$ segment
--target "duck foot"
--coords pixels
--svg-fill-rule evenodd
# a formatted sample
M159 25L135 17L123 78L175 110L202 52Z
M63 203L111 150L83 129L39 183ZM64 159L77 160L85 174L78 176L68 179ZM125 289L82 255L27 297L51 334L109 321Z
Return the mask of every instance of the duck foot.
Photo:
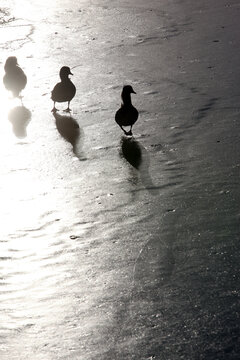
M54 107L51 111L51 112L56 113L58 111L60 111Z
M73 111L69 108L68 108L62 111L66 112L70 112Z
M133 135L131 129L130 131L126 132L128 131L124 131L125 135L128 136L132 136Z

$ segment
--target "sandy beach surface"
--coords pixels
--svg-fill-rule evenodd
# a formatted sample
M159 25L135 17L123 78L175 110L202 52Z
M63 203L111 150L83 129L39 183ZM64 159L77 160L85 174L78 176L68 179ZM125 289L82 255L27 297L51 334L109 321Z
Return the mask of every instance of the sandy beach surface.
M0 76L4 75L4 64L8 56L15 55L28 77L28 83L23 92L23 104L8 93L0 81L1 114L0 123L0 360L210 360L240 359L239 227L240 213L239 179L240 82L240 3L236 0L201 1L179 0L60 0L52 1L0 0ZM53 87L59 80L59 69L64 65L71 67L77 92L71 103L71 115L63 112L67 104L57 104L60 111L53 115L50 94ZM125 136L114 120L114 115L121 103L120 93L124 84L131 84L136 92L132 97L133 104L139 111L139 119L133 128L133 138Z

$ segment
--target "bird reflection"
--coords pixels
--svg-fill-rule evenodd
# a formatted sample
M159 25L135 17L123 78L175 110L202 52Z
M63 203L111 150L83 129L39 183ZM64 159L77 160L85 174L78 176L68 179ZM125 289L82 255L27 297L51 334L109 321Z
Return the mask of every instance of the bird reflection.
M10 111L8 115L8 119L12 124L13 128L13 132L17 138L23 138L27 136L27 134L26 129L30 121L31 117L31 111L24 106L17 106L10 110Z
M79 146L76 146L79 144L80 136L80 128L78 122L71 116L65 115L61 115L55 112L54 111L53 115L56 121L56 126L58 131L62 137L72 145L74 154L81 160L85 160L81 152L79 152Z
M121 154L134 168L138 170L139 176L144 187L153 195L158 195L158 188L154 185L149 172L150 161L148 152L136 139L127 137L122 137L121 144ZM135 175L134 173L134 178L132 182L136 184Z

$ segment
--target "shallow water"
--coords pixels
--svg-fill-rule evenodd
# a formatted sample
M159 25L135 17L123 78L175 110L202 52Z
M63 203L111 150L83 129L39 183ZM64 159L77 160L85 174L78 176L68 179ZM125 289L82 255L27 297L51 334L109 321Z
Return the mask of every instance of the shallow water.
M14 1L3 3L5 10L1 23L0 34L4 34L5 40L0 42L2 77L5 58L15 53L28 78L22 105L20 100L12 100L1 84L0 159L1 228L0 235L0 353L2 359L153 359L237 359L239 355L239 240L239 127L238 88L234 82L239 74L236 55L228 56L234 34L238 32L237 7L233 0L227 10L222 0L214 10L205 1L195 7L187 2L138 1L134 6L128 1L90 1L71 2L66 0L48 4L48 13L44 11L45 2L28 4ZM125 138L114 121L114 114L120 103L121 86L126 82L131 83L136 92L133 101L141 116L134 127L134 139ZM72 80L77 88L77 93L71 104L72 116L63 112L64 104L59 104L60 111L55 117L51 112L50 90L58 80L58 70L63 65L69 65L74 73ZM215 27L210 26L213 12L217 13Z

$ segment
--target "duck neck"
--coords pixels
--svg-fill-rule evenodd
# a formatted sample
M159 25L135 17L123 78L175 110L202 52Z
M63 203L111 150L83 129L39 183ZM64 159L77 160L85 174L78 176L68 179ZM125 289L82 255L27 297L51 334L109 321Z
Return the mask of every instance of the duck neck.
M130 93L128 93L122 92L122 100L124 105L132 105L131 98L131 97Z
M62 82L66 82L70 81L70 78L69 80L68 75L64 75L60 74L60 78Z
M5 72L10 72L10 71L15 69L19 67L17 65L9 64L5 64L4 68Z

